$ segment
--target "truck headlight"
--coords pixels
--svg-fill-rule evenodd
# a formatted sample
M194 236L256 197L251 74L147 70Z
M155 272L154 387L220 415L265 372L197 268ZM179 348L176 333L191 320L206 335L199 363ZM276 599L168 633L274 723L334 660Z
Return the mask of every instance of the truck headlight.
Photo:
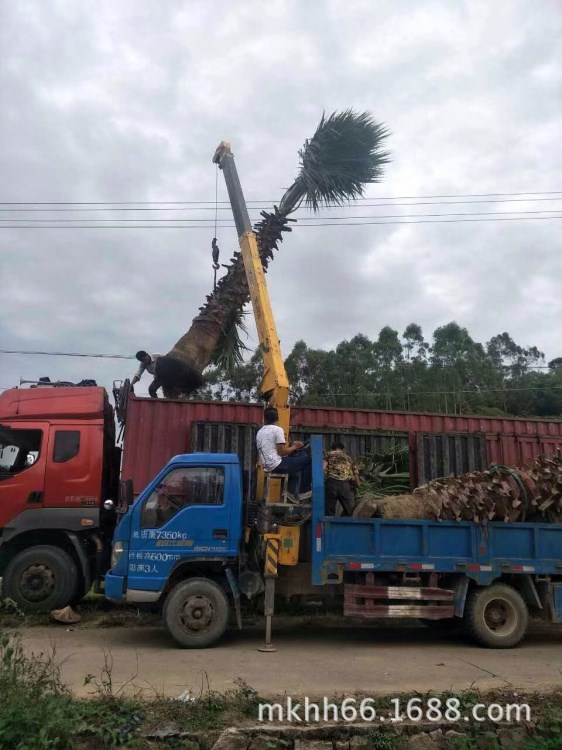
M111 562L111 569L114 570L119 563L123 555L127 548L127 544L121 541L117 541L112 545Z

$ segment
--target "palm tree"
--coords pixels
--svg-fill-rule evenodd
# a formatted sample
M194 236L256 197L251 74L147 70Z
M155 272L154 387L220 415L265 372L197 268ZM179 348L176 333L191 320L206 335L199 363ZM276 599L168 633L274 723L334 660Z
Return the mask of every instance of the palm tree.
M358 113L350 110L323 116L313 137L307 141L299 152L300 168L298 176L272 211L262 211L260 220L255 227L262 265L266 270L286 232L292 231L289 223L297 220L289 217L303 202L315 212L325 205L332 204L341 205L362 196L366 184L379 182L383 174L384 165L389 162L389 154L382 147L389 133L383 125L374 121L368 112ZM249 300L249 291L241 255L238 250L233 255L225 273L200 309L187 332L161 361L159 376L169 394L180 391L185 394L195 390L204 382L202 372L211 362L227 370L242 359L244 349L240 336L244 306Z

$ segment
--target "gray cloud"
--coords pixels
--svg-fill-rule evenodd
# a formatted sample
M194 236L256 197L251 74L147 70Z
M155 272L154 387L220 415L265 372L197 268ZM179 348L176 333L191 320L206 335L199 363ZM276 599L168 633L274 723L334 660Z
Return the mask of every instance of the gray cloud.
M29 1L1 4L0 83L2 94L0 157L3 201L106 201L213 200L216 183L210 156L222 138L232 141L247 199L276 199L291 181L298 166L297 150L315 127L322 111L348 107L367 109L390 127L393 160L383 184L368 189L374 203L379 196L557 190L562 166L561 133L562 16L557 2L493 4L482 2L333 2L153 3L144 1L83 3ZM298 228L285 242L268 276L284 352L300 337L313 346L330 346L361 331L373 337L386 323L401 331L412 319L421 323L426 333L454 318L482 341L506 329L522 344L537 344L550 358L562 354L559 223L555 221L507 222ZM2 312L0 329L3 348L133 353L139 347L164 352L183 333L211 285L210 248L212 230L17 230L1 229ZM118 361L3 357L0 386L12 385L21 376L94 377L103 383L131 374L132 365ZM350 215L561 209L559 202L345 209ZM224 255L236 247L234 229L218 229ZM101 212L67 217L134 218L143 214ZM203 211L182 214L193 218L213 216Z

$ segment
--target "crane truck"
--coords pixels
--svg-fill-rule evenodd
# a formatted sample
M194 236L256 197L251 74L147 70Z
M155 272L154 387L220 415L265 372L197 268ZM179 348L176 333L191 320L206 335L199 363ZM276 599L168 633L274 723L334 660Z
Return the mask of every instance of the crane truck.
M106 596L115 601L161 603L164 625L179 646L191 648L209 647L222 637L232 615L241 629L244 603L260 596L266 621L264 652L272 650L272 625L276 588L287 595L328 596L339 603L345 616L370 619L405 617L429 620L462 619L471 635L484 647L513 648L524 636L530 611L553 621L562 621L562 526L540 523L490 523L484 528L471 522L328 517L325 512L322 439L317 434L310 439L312 467L312 499L308 502L289 502L283 485L287 477L271 475L256 482L256 495L245 502L242 467L237 453L191 453L174 456L131 504L115 531L110 570L105 579ZM251 225L230 146L223 141L212 159L223 171L234 216L264 363L264 377L260 390L268 404L277 408L287 440L290 421L289 388L255 234Z

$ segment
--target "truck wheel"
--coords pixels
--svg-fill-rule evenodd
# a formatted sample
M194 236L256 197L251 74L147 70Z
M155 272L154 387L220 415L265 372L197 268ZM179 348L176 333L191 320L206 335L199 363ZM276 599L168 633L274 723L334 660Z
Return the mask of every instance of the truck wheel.
M513 587L503 584L494 584L487 587L479 587L469 594L465 608L465 623L468 634L481 645L492 648L510 648L516 646L523 638L527 629L528 615L527 606L519 593Z
M214 644L224 633L228 624L229 606L227 598L223 591L214 581L203 578L192 578L177 584L170 592L165 601L163 609L163 621L169 633L182 648L203 648Z
M12 599L24 612L31 613L49 612L66 606L72 599L76 589L78 576L74 561L66 552L58 547L43 545L23 550L12 559L6 568L3 579L3 596Z

